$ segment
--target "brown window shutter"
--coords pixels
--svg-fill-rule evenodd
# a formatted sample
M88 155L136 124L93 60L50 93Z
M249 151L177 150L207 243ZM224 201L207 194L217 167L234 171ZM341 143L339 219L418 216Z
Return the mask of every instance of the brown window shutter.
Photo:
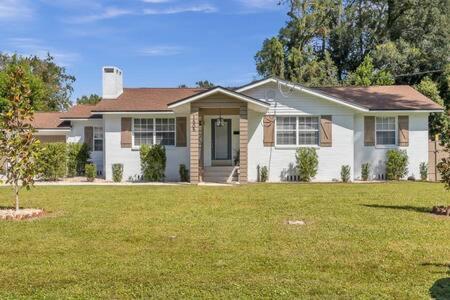
M326 116L321 116L320 123L320 146L323 147L332 147L332 116L330 115L324 115Z
M91 126L86 126L84 129L84 144L85 142L88 146L89 150L91 150L92 152L93 146L93 127Z
M398 119L398 130L399 146L404 147L410 146L409 145L409 116L399 116Z
M132 146L132 133L131 129L132 125L132 119L130 118L121 118L121 148L131 148Z
M274 140L275 136L274 137L275 129L275 116L271 115L265 115L263 121L263 128L264 126L263 139L264 147L270 147L274 146L275 142Z
M373 116L365 116L364 119L364 145L367 146L375 146L375 117Z
M176 147L186 147L187 145L187 118L185 117L177 117L176 120Z

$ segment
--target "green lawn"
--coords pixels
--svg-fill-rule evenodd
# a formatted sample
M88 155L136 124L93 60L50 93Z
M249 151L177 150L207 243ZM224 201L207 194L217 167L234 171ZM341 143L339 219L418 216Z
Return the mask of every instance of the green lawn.
M430 291L437 292L440 284L446 286L450 298L450 219L428 214L429 207L446 201L450 203L450 197L441 184L419 183L397 183L393 184L296 184L250 185L238 187L198 187L194 186L156 187L149 186L121 187L38 187L22 194L24 207L44 207L51 214L39 220L18 222L0 221L0 298L129 298L136 297L179 298L354 298L372 299L389 298L403 299L430 298ZM0 206L11 205L12 194L8 188L0 188ZM307 221L307 226L286 225L285 220L300 219Z

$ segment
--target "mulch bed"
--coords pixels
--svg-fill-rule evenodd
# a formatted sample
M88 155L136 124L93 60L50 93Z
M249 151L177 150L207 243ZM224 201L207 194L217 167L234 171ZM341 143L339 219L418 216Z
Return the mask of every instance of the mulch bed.
M432 208L432 212L433 214L442 215L450 216L450 206L435 206Z
M0 220L25 220L42 217L45 213L45 211L41 209L21 209L17 211L14 209L1 209L0 212Z

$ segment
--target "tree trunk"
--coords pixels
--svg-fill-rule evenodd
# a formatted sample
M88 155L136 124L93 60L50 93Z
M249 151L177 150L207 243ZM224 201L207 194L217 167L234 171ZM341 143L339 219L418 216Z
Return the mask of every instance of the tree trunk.
M15 200L15 207L16 211L19 211L19 190L18 183L16 183L14 184Z

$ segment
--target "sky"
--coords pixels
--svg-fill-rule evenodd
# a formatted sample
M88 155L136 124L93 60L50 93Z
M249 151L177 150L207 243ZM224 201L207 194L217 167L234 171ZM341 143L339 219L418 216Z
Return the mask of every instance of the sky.
M68 73L76 77L72 101L80 96L95 93L101 95L101 74L102 66L117 66L123 70L125 87L175 87L181 84L192 86L199 80L208 80L217 85L238 86L258 78L255 66L254 56L266 38L276 35L286 21L286 7L276 5L279 0L60 0L0 0L0 52L45 56L48 51L54 57L57 63L65 67Z

